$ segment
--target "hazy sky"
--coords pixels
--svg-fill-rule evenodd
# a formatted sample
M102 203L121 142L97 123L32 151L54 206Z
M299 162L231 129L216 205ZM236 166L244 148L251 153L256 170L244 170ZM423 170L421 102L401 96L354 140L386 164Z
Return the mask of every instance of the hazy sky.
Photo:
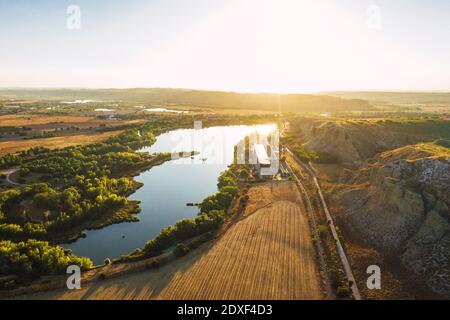
M47 0L0 0L0 87L176 87L244 91L305 92L327 90L450 90L450 1L446 0L229 0ZM67 7L74 4L80 7L81 29L72 30L67 27Z

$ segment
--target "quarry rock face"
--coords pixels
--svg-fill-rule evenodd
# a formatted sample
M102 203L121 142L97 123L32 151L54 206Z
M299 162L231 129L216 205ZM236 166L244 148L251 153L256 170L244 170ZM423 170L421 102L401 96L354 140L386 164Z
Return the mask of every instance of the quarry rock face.
M380 154L352 173L347 172L341 179L342 183L332 197L331 201L337 204L336 214L343 228L365 240L385 253L398 258L399 262L411 273L412 278L422 279L429 288L438 293L450 296L450 162L448 158L435 156L416 146L408 146Z

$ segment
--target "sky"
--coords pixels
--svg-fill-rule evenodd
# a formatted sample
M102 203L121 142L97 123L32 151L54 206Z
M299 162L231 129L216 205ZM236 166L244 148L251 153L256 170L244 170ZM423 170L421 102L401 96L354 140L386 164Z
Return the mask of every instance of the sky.
M450 91L450 0L174 0L13 0L0 0L0 87L82 87L105 88L140 87L164 87L253 92L300 92L373 90L434 91Z

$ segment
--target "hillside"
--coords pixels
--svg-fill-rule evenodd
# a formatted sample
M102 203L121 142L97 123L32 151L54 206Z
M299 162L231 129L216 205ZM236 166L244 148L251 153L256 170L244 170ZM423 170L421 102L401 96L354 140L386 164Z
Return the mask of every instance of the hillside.
M138 103L155 104L177 104L202 107L217 108L236 108L262 110L268 110L276 112L333 112L337 111L368 110L372 108L368 102L360 99L344 99L322 95L290 94L284 95L209 91L174 89L155 88L136 88L132 89L0 89L0 97L18 99L41 99L64 100L85 100L108 101L114 100L131 101Z
M450 295L450 170L449 149L429 144L416 144L381 153L368 161L358 170L352 171L347 170L331 193L330 201L335 207L334 211L340 224L346 231L391 256L405 267L416 278L437 293Z
M324 92L323 94L327 95L341 98L346 99L361 99L369 101L371 103L403 104L443 104L450 105L450 92Z
M319 161L340 164L350 168L356 168L362 165L365 160L381 152L424 141L429 142L439 139L450 139L450 124L448 120L412 120L408 121L396 120L353 121L345 120L331 120L313 119L301 117L291 121L290 134L300 141L304 146L317 152L320 157Z

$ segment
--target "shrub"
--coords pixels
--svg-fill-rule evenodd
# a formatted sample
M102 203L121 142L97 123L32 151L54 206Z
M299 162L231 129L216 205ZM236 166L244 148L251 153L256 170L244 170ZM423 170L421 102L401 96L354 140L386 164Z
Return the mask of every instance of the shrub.
M168 227L163 229L162 229L159 235L155 238L156 244L157 245L159 249L163 250L173 245L176 241L174 233L175 229L171 226Z
M204 213L200 213L195 219L196 226L199 233L205 233L217 228L220 225L215 220L208 215Z
M196 235L197 235L197 226L195 220L191 219L182 219L184 220L180 220L175 224L174 229L174 231L176 239L180 240L184 240L192 237Z
M186 255L189 251L189 248L183 244L181 243L180 243L175 247L174 252L174 254L178 257Z
M0 234L2 237L6 237L10 238L19 237L23 235L23 230L21 226L16 224L12 224L4 223L5 224L0 224Z
M208 232L206 233L202 236L204 241L208 241L214 239L214 233L212 232Z
M219 190L222 192L227 193L233 196L233 197L237 195L239 193L239 189L235 186L225 186Z
M319 157L317 153L314 150L306 148L307 147L301 146L295 146L293 150L294 154L301 159L301 160L306 162L311 161L317 160Z
M47 232L43 224L35 224L27 222L24 226L23 229L23 230L29 237L36 238L44 238L47 234Z
M230 175L225 173L226 174L222 174L218 179L219 181L217 185L219 189L226 186L235 186L236 184L235 178Z
M321 239L325 238L328 233L328 227L325 225L318 225L316 229L317 234Z

